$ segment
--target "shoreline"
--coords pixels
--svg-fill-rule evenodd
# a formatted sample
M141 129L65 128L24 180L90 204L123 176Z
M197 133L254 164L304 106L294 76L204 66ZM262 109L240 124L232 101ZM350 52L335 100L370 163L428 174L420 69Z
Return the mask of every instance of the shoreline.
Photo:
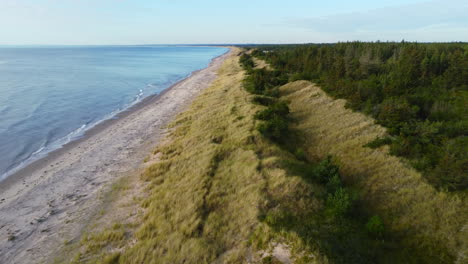
M6 172L3 179L0 179L0 193L3 193L10 186L18 182L28 174L34 171L42 168L44 164L65 153L69 149L90 137L101 132L103 130L115 123L120 119L124 118L141 109L155 102L166 93L174 87L178 85L185 80L191 77L201 71L211 66L215 60L227 54L232 50L228 48L226 52L213 58L210 62L207 67L193 71L189 74L168 87L159 93L147 96L137 103L130 105L126 108L107 118L103 119L88 129L80 136L49 152L43 154L44 156L34 159L23 166L19 165L19 168L13 168L11 173Z
M36 263L45 261L62 247L65 241L76 239L86 222L101 202L99 196L123 175L136 171L143 166L143 159L164 137L167 125L179 113L185 109L200 91L208 87L217 77L217 71L224 60L232 55L233 49L229 48L227 52L212 59L208 67L193 72L187 77L172 85L160 93L149 96L112 117L99 123L85 132L83 136L64 145L41 158L20 169L0 182L0 255L0 263Z

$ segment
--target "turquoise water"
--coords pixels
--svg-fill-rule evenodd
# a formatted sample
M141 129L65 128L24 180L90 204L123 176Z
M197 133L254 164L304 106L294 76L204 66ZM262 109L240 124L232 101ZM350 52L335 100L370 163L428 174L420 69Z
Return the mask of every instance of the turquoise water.
M193 71L207 67L212 59L226 52L227 48L209 47L143 46L102 46L98 47L0 47L0 180L4 178L16 170L58 148L70 141L79 138L87 130L103 120L111 118L117 113L140 101L147 96L159 93L173 84L189 75Z

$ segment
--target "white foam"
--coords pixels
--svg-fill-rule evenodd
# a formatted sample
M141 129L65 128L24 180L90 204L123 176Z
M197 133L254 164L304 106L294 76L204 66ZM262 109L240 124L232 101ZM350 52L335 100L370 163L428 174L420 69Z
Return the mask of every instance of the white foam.
M30 164L44 157L49 153L62 147L66 144L82 136L86 131L87 124L83 124L81 127L71 132L65 136L55 141L50 144L43 144L37 150L30 154L30 156L24 160L18 165L4 173L0 175L0 181L4 179Z
M4 180L4 179L30 164L46 156L51 152L55 150L59 149L68 143L77 139L83 136L88 130L105 121L113 118L122 112L128 109L141 101L144 97L144 89L139 89L139 93L135 96L133 101L121 108L117 109L106 115L101 119L92 123L84 124L77 129L71 132L66 136L55 141L50 144L46 144L42 146L37 150L31 154L28 158L23 161L17 166L10 170L0 175L0 181ZM184 79L188 78L194 74L194 72L192 72L187 75L179 78L176 78L169 82L164 84L164 88L158 85L148 84L145 86L153 89L157 88L157 90L164 90L170 88L174 84ZM157 92L153 90L146 95L148 96L154 94ZM2 62L7 63L6 60Z

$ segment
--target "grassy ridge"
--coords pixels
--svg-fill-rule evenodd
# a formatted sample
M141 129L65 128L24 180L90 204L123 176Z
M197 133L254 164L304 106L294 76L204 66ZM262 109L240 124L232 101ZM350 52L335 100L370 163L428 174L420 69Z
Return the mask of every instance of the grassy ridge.
M230 56L219 70L219 78L194 101L189 110L180 115L174 123L169 142L158 148L148 162L149 166L140 176L146 187L141 196L145 197L139 204L145 212L135 232L130 232L126 226L112 223L105 231L84 237L81 254L77 255L74 263L279 263L280 259L297 263L417 263L423 261L411 249L407 250L386 234L387 229L373 213L361 209L358 193L350 187L362 171L352 171L360 166L361 160L344 164L340 146L348 145L336 135L328 136L328 123L349 124L339 129L348 137L363 132L346 122L349 116L333 116L322 123L312 123L309 118L326 117L322 111L330 110L332 102L317 105L322 109L302 109L304 100L327 99L303 89L304 82L289 84L281 88L252 85L239 64L239 56ZM256 82L267 84L283 84L282 74L265 72L257 67ZM341 162L341 178L335 163L323 154L334 153ZM380 212L394 212L393 203L385 207L387 201L382 199ZM363 126L382 134L380 127L367 123ZM398 222L406 229L413 228L407 222L414 218ZM355 120L358 128L362 127L361 120ZM282 103L281 99L289 99L289 105ZM432 259L435 264L447 260ZM383 213L385 223L392 224ZM378 187L369 197L381 191ZM359 187L369 192L365 184ZM368 180L367 173L359 176ZM377 163L385 169L386 163ZM322 143L316 136L325 138ZM378 183L367 181L372 186ZM381 200L375 199L377 205Z
M132 236L122 236L121 226L114 226L83 241L84 254L78 255L75 262L82 263L242 263L248 260L256 263L261 261L260 249L267 249L273 236L266 231L269 227L258 219L268 201L267 196L285 196L295 197L295 193L300 194L295 188L302 185L302 189L310 193L310 189L298 178L291 180L285 170L279 169L275 164L282 159L277 155L289 155L261 137L255 129L258 122L252 117L261 107L251 103L251 97L242 86L244 72L239 65L237 55L226 60L219 72L219 77L212 86L204 91L191 106L189 110L180 115L175 123L168 144L160 147L155 151L159 161L152 165L141 175L146 184L147 198L140 203L146 212L137 231ZM314 259L319 260L323 258L316 252ZM86 251L91 246L93 251Z
M380 124L387 128L388 134L369 145L376 147L387 143L393 155L402 156L434 186L443 190L465 192L468 187L468 139L466 135L468 124L466 107L468 96L468 52L466 43L382 43L350 42L346 43L267 46L254 51L253 55L266 59L274 67L291 80L310 80L320 84L322 88L334 97L346 99L348 107L371 116Z
M422 258L435 263L446 263L458 258L459 263L463 262L468 235L465 227L468 214L464 201L460 198L436 190L427 183L418 172L406 166L397 158L390 155L387 147L376 150L364 147L364 145L385 134L385 129L379 125L375 125L372 119L362 114L346 109L344 100L334 100L328 96L318 87L307 81L298 81L286 85L280 88L281 94L290 101L291 114L295 121L293 128L300 131L306 153L313 158L322 158L332 153L338 159L343 177L347 183L358 187L361 191L361 200L369 210L380 214L391 231L405 243L413 247L422 249L427 258Z
M277 89L278 80L283 80L284 73L254 68L250 56L244 55L241 61L250 75L246 80L246 89L254 94L275 95L290 101L294 124L286 131L273 113L284 112L282 105L277 102L269 102L263 97L256 97L270 106L257 114L256 118L262 120L283 133L273 136L264 132L263 126L257 127L260 132L280 145L291 153L301 153L302 160L316 162L332 154L338 157L341 167L342 176L351 189L344 187L333 188L331 193L329 185L336 185L339 178L323 179L323 171L319 178L307 163L300 165L301 171L297 174L308 180L325 185L329 196L321 199L326 201L324 210L315 211L315 215L320 215L320 220L310 215L292 216L290 212L283 212L278 224L282 227L287 226L298 234L306 241L320 237L322 241L315 243L327 250L330 246L322 247L324 242L330 244L332 251L342 251L336 255L328 250L327 255L334 261L349 263L381 262L386 259L399 262L414 263L449 263L456 260L463 261L466 247L465 217L467 212L463 207L463 200L458 197L437 191L423 180L420 174L408 168L399 160L388 155L388 151L374 151L363 147L375 138L385 134L385 129L374 124L374 120L363 115L347 110L344 106L345 101L336 101L328 97L319 88L309 89L310 82L301 82L291 83ZM382 240L380 244L362 230L370 229L378 230ZM343 211L347 217L330 217L327 212ZM385 225L380 224L381 218L375 214L385 217ZM323 236L323 230L332 234L331 237ZM324 228L323 219L327 225L332 225L331 229ZM372 216L365 225L367 215ZM310 229L314 229L316 233L310 235ZM352 208L352 212L345 212L347 208ZM398 248L398 252L392 252L392 248ZM390 227L385 231L384 225ZM355 251L355 256L349 251Z
M375 151L364 147L376 138L382 137L387 132L384 128L374 124L374 120L365 116L346 109L344 100L334 100L309 82L294 82L281 87L278 94L281 98L289 100L295 125L291 126L292 130L272 139L283 144L285 148L293 152L290 145L302 145L309 160L321 160L331 153L339 158L342 174L347 184L354 187L360 197L361 208L365 208L364 213L381 215L389 228L386 240L393 238L399 245L401 241L415 258L414 262L422 261L426 263L449 263L456 260L464 262L467 246L466 219L468 215L463 198L435 190L416 171L409 168L398 159L390 156L387 149ZM243 56L243 65L250 73L248 90L253 93L271 94L278 80L285 79L286 72L271 72L250 67L249 56ZM295 141L293 131L300 133L300 139ZM351 230L347 230L349 236L358 235ZM271 118L268 122L275 126L275 119ZM365 238L357 243L366 244ZM263 111L259 119L265 119ZM386 254L375 255L379 259ZM357 219L346 219L350 223ZM408 258L404 262L411 262Z

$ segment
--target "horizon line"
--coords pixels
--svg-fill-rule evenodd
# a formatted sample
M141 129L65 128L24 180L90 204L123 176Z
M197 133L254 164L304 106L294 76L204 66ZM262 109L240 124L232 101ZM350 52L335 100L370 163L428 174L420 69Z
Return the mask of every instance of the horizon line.
M331 42L317 42L277 43L218 43L214 44L204 43L183 43L169 44L171 43L163 44L0 44L0 47L5 46L27 47L28 46L59 46L82 47L88 47L111 46L215 46L225 47L228 46L249 46L272 45L311 45L328 44L351 43L355 42L364 43L414 43L427 44L432 43L449 44L453 43L464 44L468 44L468 41L408 41L403 39L402 41L388 40L384 41L380 40L369 41L355 40L351 40Z

